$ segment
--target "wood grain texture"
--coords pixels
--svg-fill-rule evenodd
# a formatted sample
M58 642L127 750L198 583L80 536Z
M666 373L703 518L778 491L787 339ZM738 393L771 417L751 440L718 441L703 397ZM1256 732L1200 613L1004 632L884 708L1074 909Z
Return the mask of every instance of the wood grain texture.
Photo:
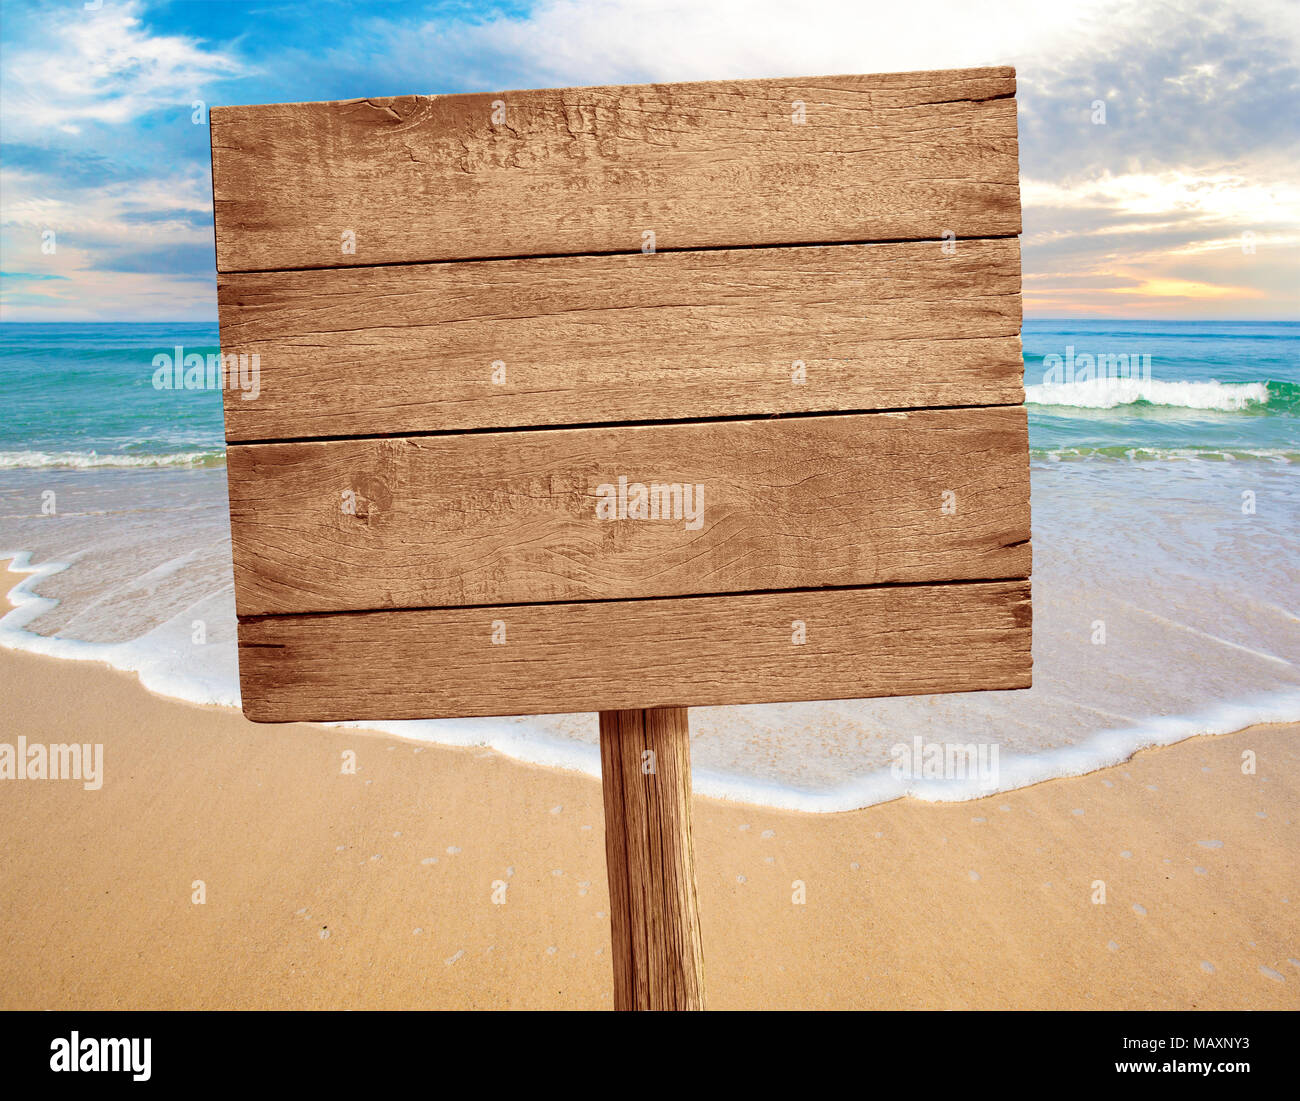
M237 388L226 391L226 432L230 440L279 439L555 424L581 424L815 411L1020 403L1023 399L1019 241L961 240L950 255L936 242L576 257L228 275L218 280L223 352L258 356L261 393L250 401Z
M610 900L615 1010L699 1010L704 1008L704 974L691 827L690 748L686 708L601 712L599 720L607 864Z
M242 615L644 597L822 586L1026 577L1031 566L1026 414L1022 406L954 410L231 446L227 455L237 611ZM602 487L618 488L620 476L632 484L690 487L690 496L653 494L667 519L602 518L597 506Z
M1019 580L609 602L250 618L239 624L239 663L244 713L255 721L369 720L527 714L868 697L1030 687L1031 679L1030 582Z
M1014 69L992 68L936 72L544 90L211 109L211 131L218 270L225 271L344 266L493 257L640 251L645 231L653 231L659 249L939 238L946 229L961 238L1015 235L1020 229ZM342 251L343 233L354 233L355 252ZM793 122L803 103L804 123Z

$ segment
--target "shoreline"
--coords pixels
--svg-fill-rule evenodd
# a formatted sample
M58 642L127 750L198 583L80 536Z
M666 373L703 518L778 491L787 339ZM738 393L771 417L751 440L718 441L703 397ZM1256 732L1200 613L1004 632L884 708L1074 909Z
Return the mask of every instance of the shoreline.
M909 798L925 803L960 804L1054 780L1085 776L1132 759L1138 753L1195 738L1220 736L1256 726L1300 723L1275 713L1295 714L1293 697L1281 696L1282 704L1263 705L1221 704L1206 712L1165 718L1162 731L1142 727L1096 731L1083 741L1028 753L1000 753L1000 785L972 790L969 777L956 788L951 781L914 777L905 781L908 790L899 791L887 767L831 790L807 790L753 777L743 778L697 766L694 773L696 792L721 801L815 815L846 813ZM58 601L34 591L36 585L68 568L66 563L49 560L33 565L29 551L0 555L7 572L19 578L6 590L3 620L11 620L12 632L23 637L17 645L0 640L0 653L31 654L65 662L95 664L133 678L151 696L198 708L218 707L239 716L237 687L202 701L184 690L191 685L166 679L162 684L141 638L108 644L28 633L25 625L58 605ZM426 747L487 749L526 765L570 771L598 780L600 764L599 748L594 739L594 716L554 716L565 724L591 719L591 740L556 739L535 731L523 737L512 737L507 728L520 718L443 720L462 727L441 730L442 738L420 737L402 731L403 722L306 723L317 729L346 729ZM495 722L500 727L483 739L476 727Z
M225 708L187 704L148 693L132 675L101 665L6 651L0 661L10 703L1 740L104 743L104 787L86 792L77 781L0 781L0 811L12 856L0 875L5 950L0 972L4 1008L30 1008L601 1008L610 1005L609 942L600 783L581 773L519 762L491 750L419 743L367 731L300 724L257 726ZM695 834L709 1001L711 1008L1295 1008L1300 1006L1300 882L1293 855L1300 846L1299 724L1193 738L1138 753L1126 764L954 804L899 799L856 811L815 814L695 797ZM343 751L356 752L358 773L341 774ZM1256 753L1257 774L1240 772L1245 749ZM490 901L495 882L507 883L505 906ZM207 901L194 904L191 884L202 879ZM804 883L806 905L792 903L794 882ZM1097 881L1106 882L1106 902L1094 902Z

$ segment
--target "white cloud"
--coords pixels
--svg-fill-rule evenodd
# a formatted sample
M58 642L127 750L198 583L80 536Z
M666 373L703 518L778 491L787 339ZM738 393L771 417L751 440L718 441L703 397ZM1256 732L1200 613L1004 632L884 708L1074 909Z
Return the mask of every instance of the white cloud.
M20 300L14 279L6 293L8 301L0 300L0 322L128 322L186 321L209 322L213 320L214 289L209 283L146 273L102 272L87 270L78 273L75 279L44 281L39 283L40 300L35 302Z
M1009 64L1048 76L1068 59L1105 59L1121 46L1152 44L1160 28L1182 25L1195 16L1211 27L1230 28L1239 8L1226 0L1170 0L1156 5L1122 0L848 0L543 0L522 17L501 17L468 26L433 20L420 27L390 24L378 16L371 25L381 48L362 42L362 54L383 56L386 70L402 72L415 92L428 84L431 66L455 67L458 74L486 80L489 90L506 90L492 78L503 70L527 72L543 85L907 71ZM1300 17L1292 0L1253 0L1248 11L1278 39L1300 49ZM1202 84L1211 78L1205 71L1186 73L1186 80ZM336 58L345 65L359 43L349 43Z
M1176 224L1238 225L1247 230L1264 226L1300 229L1300 186L1286 182L1265 183L1234 173L1174 170L1157 173L1108 174L1071 187L1040 180L1021 180L1022 203L1027 207L1098 210L1125 216L1142 216L1146 223L1130 222L1130 230L1141 224L1153 228Z
M184 248L193 251L212 248L212 228L196 223L192 215L205 216L211 208L207 175L197 168L167 177L113 183L94 190L53 193L45 176L13 170L0 170L0 190L5 196L0 242L4 271L20 274L6 278L0 296L0 320L104 320L211 319L214 296L213 281L170 271L117 271L120 261ZM44 233L53 230L53 252L46 251ZM42 302L33 305L28 296L37 291ZM42 277L33 284L28 276Z
M6 141L38 139L56 131L75 135L85 123L123 124L161 107L188 104L209 81L240 75L245 69L233 56L205 49L193 40L178 36L152 35L142 25L139 2L131 0L87 11L78 3L46 11L21 42L6 46L0 124Z
M1003 0L981 3L970 0L830 0L795 2L788 0L671 0L667 3L621 0L595 4L581 0L548 0L521 19L501 18L480 25L451 28L436 22L419 29L389 27L382 51L405 72L427 79L430 57L456 57L473 65L475 59L511 58L511 69L536 73L538 82L581 84L650 80L658 81L923 70L1015 63L1044 58L1102 33L1127 9L1119 0L1080 0L1071 4L1044 3L1040 0Z
M415 25L386 18L382 6L340 29L336 51L296 50L290 37L274 44L277 58L243 94L288 101L340 95L895 71L1015 64L1019 72L1027 288L1036 271L1066 286L1083 271L1114 284L1098 294L1116 294L1125 283L1170 297L1215 284L1216 271L1191 270L1201 257L1220 265L1225 288L1239 279L1272 289L1267 309L1285 310L1295 271L1283 261L1300 231L1300 187L1295 182L1295 128L1282 125L1300 51L1300 7L1288 0L1174 0L1137 6L1129 0L1082 0L1064 5L1036 0L668 0L543 0L525 15L469 24L436 19ZM86 12L76 0L24 25L20 39L6 42L0 123L6 140L85 150L76 130L119 126L129 141L131 120L163 107L187 107L212 81L255 72L243 59L185 37L149 34L136 0ZM108 309L120 293L166 317L164 282L173 278L178 302L195 291L193 278L95 273L134 247L147 254L210 243L210 231L192 223L211 209L205 164L87 191L52 177L8 173L4 178L5 268L38 272L38 224L57 224L71 285L42 287ZM1245 229L1257 233L1260 249L1253 273L1228 266ZM1113 97L1107 126L1088 123L1088 105L1095 96Z

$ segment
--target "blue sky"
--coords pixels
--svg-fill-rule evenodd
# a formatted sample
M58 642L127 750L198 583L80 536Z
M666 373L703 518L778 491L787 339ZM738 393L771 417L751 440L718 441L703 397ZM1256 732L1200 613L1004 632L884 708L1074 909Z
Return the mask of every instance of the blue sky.
M1000 64L1018 66L1026 313L1032 316L1298 318L1300 307L1300 6L1290 0L1000 1L946 0L772 0L671 2L401 3L92 0L4 1L0 40L0 318L7 320L213 320L216 310L206 106L608 83L894 71ZM1097 100L1105 104L1105 124L1095 123Z

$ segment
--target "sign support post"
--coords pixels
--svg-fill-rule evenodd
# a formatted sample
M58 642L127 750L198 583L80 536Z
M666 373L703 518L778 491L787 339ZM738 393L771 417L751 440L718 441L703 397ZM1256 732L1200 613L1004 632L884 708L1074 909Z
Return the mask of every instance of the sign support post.
M618 1010L703 1010L703 966L691 826L690 750L687 710L684 706L600 712L599 716L607 864L610 900L615 1006Z

